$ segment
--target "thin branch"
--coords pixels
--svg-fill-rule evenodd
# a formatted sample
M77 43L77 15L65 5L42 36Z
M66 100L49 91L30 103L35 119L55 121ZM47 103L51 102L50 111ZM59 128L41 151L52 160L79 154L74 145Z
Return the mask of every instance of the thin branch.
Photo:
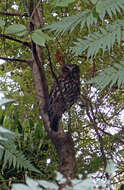
M53 77L56 81L58 84L58 79L55 73L54 72L52 65L53 65L51 59L51 57L49 49L47 42L45 45L46 45L47 52L49 64L51 72L51 73Z
M10 12L4 11L5 12L1 11L0 12L1 15L12 16L17 16L21 17L26 16L24 17L29 17L28 13L24 12L26 13L13 12L14 13Z
M54 78L59 88L59 90L61 94L63 101L66 102L61 89L58 79L55 73L54 73L52 65L53 65L51 59L49 48L47 44L48 43L45 44L46 46L48 56L49 64L53 78Z
M93 120L93 122L92 122L97 135L99 140L101 153L102 153L102 157L104 162L104 169L105 169L107 165L107 161L106 156L104 150L104 144L102 136L100 135L98 127L97 128L96 118L94 114L93 109L91 102L90 103L90 107Z
M29 64L30 63L31 65L32 59L21 59L9 58L1 57L0 55L0 59L7 61L12 61L21 62L25 62Z
M42 0L39 0L37 3L36 7L34 8L30 17L30 19L31 21L33 17L35 13L35 12L39 5L41 1Z
M105 134L111 137L113 137L119 142L123 144L124 144L124 141L119 138L121 137L118 137L114 135L114 136L111 134L107 132L100 128L98 129L103 132Z
M64 56L66 59L66 60L68 63L72 61L70 60L69 60L66 53L65 53L63 48L61 44L59 38L58 40L57 36L55 36L56 39L58 44L60 47L60 48L64 54ZM64 61L65 63L65 58Z
M47 42L45 45L46 45L47 52L49 64L52 75L56 82L58 86L62 99L65 104L66 104L66 101L63 94L61 87L59 83L59 81L55 73L54 72L52 65L53 65L51 59L51 57L49 49ZM68 110L68 117L69 115L68 120L68 133L71 134L71 116L69 108Z
M71 114L69 109L68 114L68 131L70 135L71 133Z
M45 60L40 60L40 59L37 52L39 51L39 55L41 53L42 49L40 47L36 46L36 45L33 41L32 44L32 51L34 60L33 67L33 71L35 76L33 77L35 77L36 89L38 100L40 104L40 109L42 113L42 117L46 117L46 115L48 107L48 88L47 83L44 72L43 67L44 63L43 61ZM49 130L48 127L47 130ZM42 56L43 58L43 53Z
M107 122L104 118L103 114L100 112L99 113L101 117L101 118L105 124L106 125L114 128L121 129L122 129L122 127L116 126L114 125L113 127L113 124ZM109 120L111 121L112 116ZM116 115L116 114L115 113L115 115ZM113 115L113 117L114 117L114 116ZM122 124L122 126L123 126L123 125Z
M87 115L89 118L89 119L93 126L98 138L100 145L100 149L102 156L104 164L104 171L107 165L107 161L106 156L104 150L104 144L103 139L99 132L99 130L96 122L96 118L94 114L92 104L90 99L82 95L83 99L85 99L87 107L86 105L86 111Z
M19 40L12 37L4 34L0 34L0 38L1 37L14 41L15 41L19 43L23 44L23 45L28 47L31 48L31 44L30 43Z

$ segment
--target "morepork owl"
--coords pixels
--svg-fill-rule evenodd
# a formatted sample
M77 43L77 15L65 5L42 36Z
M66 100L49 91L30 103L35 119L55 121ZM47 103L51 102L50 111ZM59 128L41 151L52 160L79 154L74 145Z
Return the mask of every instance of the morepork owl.
M54 84L51 90L49 97L48 112L50 120L52 130L57 131L58 131L59 122L60 122L62 115L64 112L69 110L74 103L76 103L77 100L80 94L80 71L79 67L75 64L70 64L62 66L62 72L58 78L58 79Z

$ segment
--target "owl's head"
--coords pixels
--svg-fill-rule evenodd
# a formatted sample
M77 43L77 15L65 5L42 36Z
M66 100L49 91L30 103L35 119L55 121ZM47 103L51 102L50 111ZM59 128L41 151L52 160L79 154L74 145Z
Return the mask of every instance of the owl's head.
M79 66L78 66L75 64L67 64L69 65L64 65L62 68L62 73L64 76L65 77L69 77L71 79L79 79L80 75L80 71Z

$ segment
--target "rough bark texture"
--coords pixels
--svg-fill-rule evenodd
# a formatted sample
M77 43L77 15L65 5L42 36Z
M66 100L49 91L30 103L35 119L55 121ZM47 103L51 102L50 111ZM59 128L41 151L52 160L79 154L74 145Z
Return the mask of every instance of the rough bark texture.
M73 143L72 138L70 134L66 133L62 132L64 133L61 133L57 135L55 136L57 137L51 136L52 141L54 144L59 155L60 161L60 171L65 177L69 179L69 178L73 178L74 177L75 165L75 156L73 147Z
M60 188L61 190L66 184L71 185L70 180L70 179L74 177L75 169L75 156L73 142L71 135L69 133L65 133L61 125L59 128L58 132L53 132L50 127L50 123L47 111L48 99L48 88L44 70L44 57L43 48L38 46L32 42L32 52L33 58L32 71L34 76L34 80L36 91L37 100L39 105L40 113L42 117L44 124L45 129L47 132L52 142L55 146L59 156L60 160L60 172L65 176L67 180L66 183L61 185ZM32 0L30 0L30 17L31 15L30 29L33 30L43 26L43 22L42 15L42 11L38 8L39 4L40 1L38 1L37 5L34 6L34 4Z

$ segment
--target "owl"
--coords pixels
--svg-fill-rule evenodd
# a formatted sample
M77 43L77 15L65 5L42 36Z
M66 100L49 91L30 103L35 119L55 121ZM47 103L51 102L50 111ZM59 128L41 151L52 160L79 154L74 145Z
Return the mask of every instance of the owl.
M70 64L62 66L62 70L60 75L55 83L54 83L49 96L48 111L50 121L52 130L57 132L58 130L59 123L61 119L63 113L69 110L74 103L76 103L77 100L80 94L80 71L79 66L78 66L75 64Z

